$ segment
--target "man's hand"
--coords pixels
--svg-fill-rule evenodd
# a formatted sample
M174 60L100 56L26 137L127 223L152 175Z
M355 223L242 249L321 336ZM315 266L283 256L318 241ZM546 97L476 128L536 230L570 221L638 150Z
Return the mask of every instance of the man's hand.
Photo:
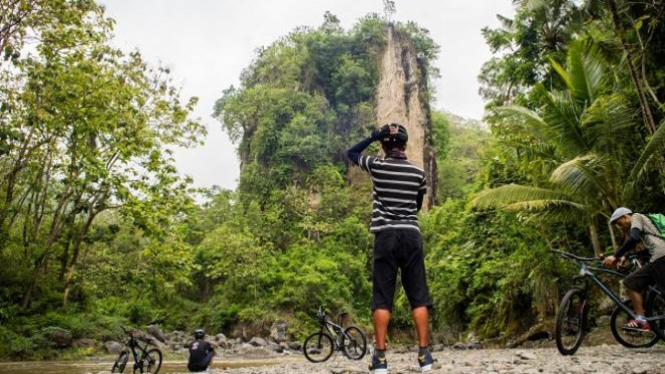
M614 265L617 260L614 255L613 255L606 257L603 261L603 265L607 266L611 266Z
M378 140L383 139L390 136L390 127L389 125L385 125L380 128L376 129L371 133L370 138L375 141Z
M626 263L627 259L625 256L622 256L617 265L617 267L618 269L624 267Z

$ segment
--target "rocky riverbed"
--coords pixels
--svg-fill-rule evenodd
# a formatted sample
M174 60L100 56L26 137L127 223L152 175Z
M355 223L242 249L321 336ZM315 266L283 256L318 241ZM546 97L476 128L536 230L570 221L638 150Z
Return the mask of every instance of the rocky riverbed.
M438 361L436 369L432 373L447 373L460 374L464 373L497 374L579 373L618 374L665 374L665 346L641 350L629 350L617 345L605 345L592 347L582 347L575 356L561 356L555 348L521 349L444 350L432 354ZM368 358L355 362L347 360L341 354L337 354L327 362L320 364L311 364L301 355L283 356L275 358L258 360L238 357L234 355L223 355L217 358L211 373L244 374L344 374L367 373ZM36 363L0 363L0 373L7 374L109 374L106 368L111 367L111 362L40 362ZM388 356L391 373L420 373L414 352L404 353L390 352ZM184 373L186 365L183 361L165 362L160 374Z
M665 374L665 346L642 350L629 350L617 345L606 345L593 347L582 347L576 355L564 357L553 348L513 350L507 349L468 350L435 352L433 356L438 360L437 367L432 373L489 373L504 374L512 373L521 374L554 373L590 373ZM305 362L290 362L273 366L238 368L212 371L218 373L255 374L272 373L282 374L367 373L367 359L356 363L351 363L339 355L328 362L321 364L312 364ZM415 353L388 354L390 373L419 373Z

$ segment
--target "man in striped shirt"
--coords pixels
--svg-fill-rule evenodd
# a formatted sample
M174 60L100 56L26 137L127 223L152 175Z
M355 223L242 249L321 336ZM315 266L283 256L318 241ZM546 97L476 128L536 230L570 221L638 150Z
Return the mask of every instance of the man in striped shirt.
M422 237L419 230L417 213L421 208L426 188L426 180L424 171L407 160L405 153L408 135L404 126L397 124L390 124L376 130L367 138L350 148L347 152L349 159L370 174L373 182L373 211L370 232L375 233L373 261L373 297L372 306L376 345L370 368L373 373L387 373L386 346L386 336L392 310L398 269L401 269L402 283L411 306L417 333L419 346L418 361L423 372L431 370L433 362L428 346L429 309L432 304L426 281ZM360 154L374 141L380 141L386 157L382 159Z

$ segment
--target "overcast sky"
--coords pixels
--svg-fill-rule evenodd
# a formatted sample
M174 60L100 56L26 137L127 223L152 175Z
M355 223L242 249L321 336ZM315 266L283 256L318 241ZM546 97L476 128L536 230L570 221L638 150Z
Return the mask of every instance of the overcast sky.
M198 96L200 100L195 116L200 117L209 130L205 146L192 150L179 150L176 154L177 166L182 173L193 177L196 186L207 187L218 185L223 188L234 189L239 175L239 165L235 149L217 121L211 117L213 104L221 95L222 90L232 85L238 85L240 72L253 59L255 48L269 44L298 26L317 26L322 23L324 11L329 11L338 16L344 28L349 28L361 17L371 12L381 13L383 9L382 0L99 0L106 8L108 15L116 20L115 43L125 50L139 49L148 61L165 65L171 68L177 84L182 86L184 96ZM397 13L394 18L400 21L412 20L430 30L432 38L441 46L440 58L434 63L440 68L442 77L436 82L437 97L433 108L445 109L464 117L480 119L483 114L483 103L478 94L477 78L482 64L492 56L479 31L485 26L498 27L497 14L513 16L512 0L395 0Z

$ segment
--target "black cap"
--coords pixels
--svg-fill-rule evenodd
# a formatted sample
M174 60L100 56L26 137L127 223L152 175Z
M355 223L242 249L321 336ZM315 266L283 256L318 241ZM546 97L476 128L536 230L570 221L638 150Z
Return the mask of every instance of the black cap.
M408 141L408 134L406 129L403 125L396 123L390 123L389 126L392 127L397 127L397 132L394 134L392 129L390 136L381 140L382 145L385 147L400 146L404 146Z

